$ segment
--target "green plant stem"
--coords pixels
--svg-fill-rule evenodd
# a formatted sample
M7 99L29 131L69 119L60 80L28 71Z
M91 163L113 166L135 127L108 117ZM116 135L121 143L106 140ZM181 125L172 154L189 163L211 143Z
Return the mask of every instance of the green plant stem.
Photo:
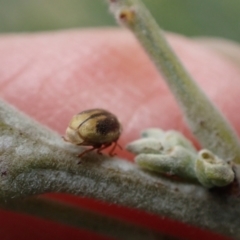
M69 193L103 200L108 202L144 210L162 216L167 217L224 234L228 236L233 236L240 240L240 199L223 191L219 194L212 193L198 185L184 182L180 182L143 172L134 164L127 161L116 158L110 158L106 156L100 156L94 153L90 154L81 160L81 164L77 164L80 159L76 156L79 151L79 147L68 144L63 141L59 135L40 125L0 100L0 202L7 202L14 199L50 192L58 192Z
M196 84L185 69L165 39L164 34L143 4L138 0L109 0L111 9L117 20L119 22L129 28L135 35L155 64L158 70L163 74L168 85L180 106L191 130L203 147L210 150L223 159L227 161L233 160L236 163L240 163L240 146L239 141L235 133L226 120Z

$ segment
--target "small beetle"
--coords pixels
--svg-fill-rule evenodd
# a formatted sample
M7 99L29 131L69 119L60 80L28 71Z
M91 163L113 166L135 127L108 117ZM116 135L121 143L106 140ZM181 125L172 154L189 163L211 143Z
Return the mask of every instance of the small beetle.
M91 109L79 113L76 115L74 115L70 122L65 135L63 138L64 140L73 144L85 146L92 146L92 148L86 150L78 155L78 157L82 157L84 155L88 152L98 149L97 153L101 154L101 151L106 148L113 144L114 144L112 148L109 153L110 157L116 155L113 153L117 145L120 147L117 142L120 136L121 132L121 125L118 120L116 116L109 112L105 110L101 109Z

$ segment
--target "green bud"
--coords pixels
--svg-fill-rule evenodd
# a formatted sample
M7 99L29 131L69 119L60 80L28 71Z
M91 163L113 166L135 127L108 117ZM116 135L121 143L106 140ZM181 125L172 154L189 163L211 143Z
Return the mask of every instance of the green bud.
M155 154L159 153L163 151L163 147L160 141L159 140L154 138L149 137L147 138L143 138L132 142L126 146L126 149L131 152L135 154L148 153L155 153Z
M162 139L164 137L165 133L164 131L158 128L150 128L145 130L141 133L141 137L143 138L147 138L149 137L151 138Z
M143 153L136 156L135 160L138 165L144 169L157 172L159 173L163 173L171 175L175 175L188 179L196 179L194 168L195 165L196 155L190 151L186 149L181 146L175 146L175 147L168 151L162 154L147 154Z
M152 128L144 130L141 135L144 138L155 138L159 140L162 144L165 150L169 149L176 146L182 146L187 149L195 153L196 153L196 150L191 142L186 138L179 132L173 130L167 131L166 132L160 129L155 128Z
M232 169L232 166L228 163L219 158L211 152L209 150L203 149L198 154L198 155L195 167L196 175L200 183L204 186L208 188L214 187L215 186L222 187L230 184L234 179L234 173Z
M172 130L165 132L165 134L163 140L163 144L165 149L169 149L175 146L181 146L193 152L193 153L197 153L195 148L191 142L179 132Z

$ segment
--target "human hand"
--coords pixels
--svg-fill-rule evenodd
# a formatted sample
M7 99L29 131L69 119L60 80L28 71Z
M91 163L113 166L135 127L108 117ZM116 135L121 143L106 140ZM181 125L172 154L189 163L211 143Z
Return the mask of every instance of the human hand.
M65 130L72 115L86 109L98 107L104 108L116 114L123 125L123 133L119 143L124 146L128 142L136 139L144 128L153 127L159 127L163 129L173 129L181 131L188 137L193 138L184 122L183 117L171 93L149 59L131 34L125 31L113 30L103 30L70 31L50 33L2 36L0 40L0 73L1 97L37 120L63 135ZM240 71L237 64L206 47L186 38L171 34L168 39L186 67L206 93L217 105L239 133L240 129L238 113L238 98L240 91L239 79ZM118 151L120 157L131 158L130 153Z

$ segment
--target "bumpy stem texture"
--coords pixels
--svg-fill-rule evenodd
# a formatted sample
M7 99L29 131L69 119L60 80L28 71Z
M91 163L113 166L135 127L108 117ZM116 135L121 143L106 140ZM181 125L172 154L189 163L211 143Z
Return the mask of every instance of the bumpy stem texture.
M40 125L17 111L5 103L0 102L0 201L5 202L18 197L22 197L51 192L62 192L101 199L113 203L144 210L159 215L175 219L187 223L228 235L240 239L240 199L228 193L212 193L197 185L183 182L177 182L141 171L136 165L127 161L116 158L110 158L92 153L81 160L81 164L77 164L79 160L76 156L79 152L79 148L71 145L64 142L59 135Z
M109 1L112 11L119 22L127 27L133 32L157 67L164 76L167 83L176 98L193 133L197 138L203 147L210 150L223 159L227 161L232 160L237 163L240 163L240 145L236 135L226 120L194 82L180 62L165 39L164 34L143 4L138 0L116 0L112 1Z

